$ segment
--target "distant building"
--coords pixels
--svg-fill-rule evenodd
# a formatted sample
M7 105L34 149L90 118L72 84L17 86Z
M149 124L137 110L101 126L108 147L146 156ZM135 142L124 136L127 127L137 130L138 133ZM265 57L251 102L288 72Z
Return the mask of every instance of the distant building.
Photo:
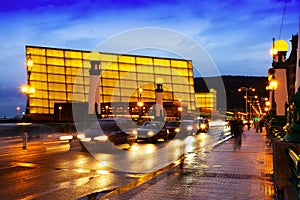
M28 95L27 111L27 115L34 119L50 119L72 120L73 105L78 105L75 110L83 116L87 114L88 110L89 94L91 78L91 63L95 60L99 61L99 93L94 95L99 95L99 106L95 103L95 112L100 111L97 114L104 116L128 114L137 116L141 114L145 116L151 115L151 110L154 103L155 105L155 80L160 77L163 81L163 100L166 111L166 116L172 116L181 115L177 112L182 112L187 115L196 113L196 101L194 89L194 82L192 61L188 60L131 55L122 55L110 53L82 51L78 50L63 49L35 46L26 46L26 58L30 58L33 63L33 67L26 69L30 71L27 82L36 90L33 94ZM141 108L137 104L141 100L144 104ZM142 93L139 92L139 88L143 88ZM206 107L212 108L211 104ZM177 108L182 106L183 110ZM211 103L215 103L214 99Z

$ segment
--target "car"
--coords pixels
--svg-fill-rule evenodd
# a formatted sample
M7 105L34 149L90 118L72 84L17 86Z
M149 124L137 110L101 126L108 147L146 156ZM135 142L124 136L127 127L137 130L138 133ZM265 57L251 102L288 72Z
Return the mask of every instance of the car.
M163 131L164 123L160 121L144 121L141 126L137 128L137 141L141 140L156 143L159 139L163 139L165 142L168 138L168 135L166 131Z
M123 145L127 144L127 146L132 146L135 142L137 138L137 134L136 127L135 123L129 118L103 118L96 121L87 129L85 131L78 134L77 137L79 140L81 146L84 151L94 149L113 149L113 146Z
M209 123L208 119L204 118L198 118L200 119L196 119L194 122L197 129L197 132L195 133L208 133L209 127Z
M173 139L177 134L178 132L179 134L180 128L180 121L167 121L165 124L165 125L163 129L163 131L165 131L168 135L168 139Z
M165 128L166 129L168 133L170 138L174 138L183 139L189 136L195 135L196 131L195 127L194 126L194 121L192 120L182 120L178 121L170 121L166 123Z

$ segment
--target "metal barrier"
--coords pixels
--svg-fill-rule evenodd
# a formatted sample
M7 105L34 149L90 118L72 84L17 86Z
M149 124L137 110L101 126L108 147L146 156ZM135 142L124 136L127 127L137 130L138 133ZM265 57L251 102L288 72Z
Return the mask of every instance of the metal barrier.
M290 160L290 164L289 164L291 171L291 175L290 180L293 186L297 193L298 197L299 200L300 198L300 159L299 155L297 155L293 149L289 148L288 149L288 153Z

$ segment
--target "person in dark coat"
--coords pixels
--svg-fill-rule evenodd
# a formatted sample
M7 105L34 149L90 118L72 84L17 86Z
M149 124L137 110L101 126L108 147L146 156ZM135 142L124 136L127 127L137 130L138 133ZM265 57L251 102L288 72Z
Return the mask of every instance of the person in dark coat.
M261 118L259 122L260 133L261 132L263 131L264 123L264 118Z
M242 120L240 119L233 119L235 120L231 120L230 124L231 130L230 128L234 141L234 150L242 148L241 147L242 141L242 137L244 125Z

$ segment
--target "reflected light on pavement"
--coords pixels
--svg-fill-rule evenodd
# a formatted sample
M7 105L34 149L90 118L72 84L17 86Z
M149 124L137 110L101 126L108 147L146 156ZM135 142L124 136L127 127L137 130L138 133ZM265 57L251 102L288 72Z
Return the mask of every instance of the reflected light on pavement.
M102 175L109 174L109 171L105 170L97 170L97 173Z

